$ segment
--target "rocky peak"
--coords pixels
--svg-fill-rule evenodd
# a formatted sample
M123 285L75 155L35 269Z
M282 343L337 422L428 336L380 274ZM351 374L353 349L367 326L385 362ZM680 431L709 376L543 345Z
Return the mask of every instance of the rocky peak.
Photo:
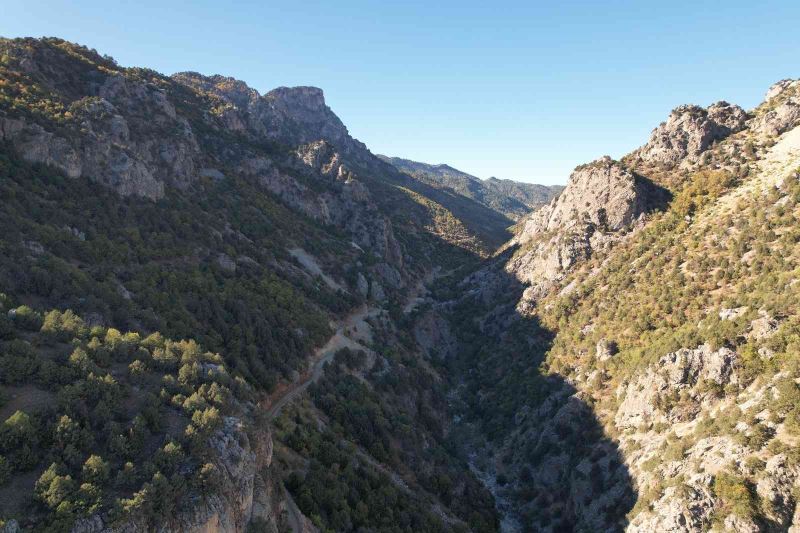
M509 244L517 249L505 266L505 270L528 286L517 308L523 311L529 309L532 302L540 298L565 277L577 263L590 257L599 250L606 249L627 234L626 230L634 225L649 210L663 203L666 198L665 192L644 178L635 174L618 162L607 156L587 164L577 167L570 177L566 187L558 197L529 216L522 229Z
M695 105L682 105L673 110L667 120L654 129L649 142L637 151L638 157L646 162L674 166L689 158L694 158L706 150L713 144L744 128L748 115L741 107L720 101L705 109Z
M743 128L748 117L746 112L740 107L729 103L725 101L720 101L711 105L707 108L707 112L709 120L733 132L738 131Z
M172 75L172 78L180 83L215 95L231 103L241 109L246 109L261 96L258 91L250 87L244 82L235 78L218 75L206 76L196 72L181 72Z
M800 80L784 79L772 85L766 94L765 102L755 110L756 116L751 127L754 132L769 136L778 136L800 125Z
M259 105L254 111L254 115L267 129L267 135L296 144L304 144L319 140L325 140L347 155L363 155L367 150L365 146L351 137L346 127L326 104L322 90L315 87L280 87L265 94L259 101Z
M212 95L233 107L217 111L227 128L246 133L258 140L268 139L295 146L323 140L333 144L337 149L350 156L365 157L366 147L351 137L346 127L326 104L322 89L308 86L288 87L279 87L262 95L244 82L234 78L217 75L207 76L193 72L184 72L173 75L172 79L195 90Z
M322 89L316 87L306 86L299 86L297 87L279 87L268 92L265 97L276 109L294 112L301 110L310 113L317 113L326 114L331 112L326 105Z
M765 102L768 102L786 92L787 90L800 88L800 80L784 79L773 84L768 90L765 96Z
M570 177L566 187L559 196L530 216L519 236L521 243L536 234L561 229L579 222L587 222L615 231L631 224L646 208L647 203L642 190L642 181L618 162L606 156L591 163L577 167Z

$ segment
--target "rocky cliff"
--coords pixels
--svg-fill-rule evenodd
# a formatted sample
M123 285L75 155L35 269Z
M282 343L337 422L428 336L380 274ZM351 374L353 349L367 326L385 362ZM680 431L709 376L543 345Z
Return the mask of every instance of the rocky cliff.
M241 419L234 417L226 417L222 427L209 439L209 445L215 455L214 465L219 473L218 490L209 495L196 495L193 500L177 510L169 521L155 526L145 517L134 516L122 522L98 514L78 520L72 529L72 533L97 533L155 531L169 532L174 531L208 532L221 531L246 531L251 524L258 524L266 531L277 532L286 527L285 502L282 494L276 492L276 478L269 474L272 461L272 437L264 427L248 436Z
M705 108L694 105L684 105L673 110L668 119L654 130L649 141L634 154L646 162L675 166L688 158L694 159L709 148L713 144L744 128L748 116L744 110L738 106L722 101Z
M647 212L663 204L668 194L644 178L637 175L609 157L578 167L571 175L565 189L560 195L525 219L515 237L506 246L514 251L505 268L527 287L524 297L525 306L555 286L575 264L590 257L594 253L608 248L636 227L644 224L644 217Z
M503 254L463 281L461 299L448 305L456 325L472 313L471 326L456 330L465 367L462 394L477 465L489 479L498 502L508 515L508 530L708 531L771 531L797 529L798 468L795 400L798 396L797 358L788 346L797 317L791 305L770 305L794 278L797 248L786 236L795 221L800 159L800 122L794 114L796 81L785 80L771 87L765 102L749 113L727 103L677 108L644 146L618 162L605 159L575 169L562 195L524 220Z
M180 73L169 78L145 69L125 69L94 51L59 40L0 40L3 57L2 74L8 82L0 115L0 139L8 142L27 161L53 166L72 178L82 176L113 188L117 193L160 200L170 188L178 190L198 189L205 181L222 181L239 177L255 180L287 205L322 224L335 226L346 232L357 246L378 256L383 267L372 269L370 277L383 289L398 290L396 271L406 278L417 274L407 271L393 228L400 224L409 235L424 233L436 216L435 209L422 206L395 185L405 180L399 172L370 153L363 144L352 138L340 120L325 103L322 91L314 87L279 88L262 95L242 82L218 76L206 77L196 73ZM458 237L453 241L458 247L465 239Z

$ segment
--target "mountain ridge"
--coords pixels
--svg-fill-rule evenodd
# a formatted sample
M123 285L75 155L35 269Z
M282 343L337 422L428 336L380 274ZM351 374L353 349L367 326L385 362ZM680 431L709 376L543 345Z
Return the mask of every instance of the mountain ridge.
M440 186L472 199L500 213L514 222L518 221L521 217L543 205L562 190L562 185L547 186L492 177L483 180L445 164L434 165L401 158L378 155L378 157L417 179L435 186Z

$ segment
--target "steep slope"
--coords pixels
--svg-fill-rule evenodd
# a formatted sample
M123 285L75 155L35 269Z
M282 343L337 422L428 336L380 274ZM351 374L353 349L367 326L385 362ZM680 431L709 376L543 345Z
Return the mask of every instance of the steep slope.
M562 190L563 186L547 186L499 179L494 177L483 180L443 164L432 165L395 157L379 155L380 158L418 180L434 187L448 189L459 195L469 198L503 215L512 221L516 221L537 208L547 203Z
M222 486L187 485L158 461L141 467L139 455L129 457L137 469L130 484L108 480L90 491L100 502L42 497L34 489L37 480L62 488L86 479L81 468L91 450L116 468L125 457L112 454L108 438L85 411L74 417L79 432L93 437L96 448L84 442L67 456L52 454L21 463L4 442L2 491L15 499L0 498L0 521L15 518L25 527L67 529L74 523L77 531L247 529L274 531L302 523L307 528L378 529L389 523L415 524L414 530L496 530L492 500L448 443L444 390L437 369L423 363L401 324L406 291L433 268L472 264L488 247L436 201L402 186L409 178L377 158L350 136L315 88L281 88L262 96L234 80L189 74L167 77L146 69L124 67L90 49L57 39L0 40L0 286L18 312L22 304L39 311L70 309L90 327L194 339L216 354L230 380L252 392L228 413L241 421L241 431L214 425L198 439L211 450L207 461L225 471ZM349 365L346 371L369 379L335 380L382 392L351 397L349 414L384 410L394 423L380 426L380 445L364 450L344 419L326 432L324 447L293 439L304 453L299 463L284 432L273 433L270 406L303 380L317 353L333 336L360 336L355 330L339 331L340 320L365 305L385 319L363 327L376 329L372 358ZM156 345L151 352L135 351L129 372L99 361L93 375L123 380L130 399L144 392L133 374L141 369L159 401L146 453L175 441L186 451L192 436L163 430L161 414L177 407L176 393L202 403L193 389L175 388L154 361L164 356ZM288 479L308 474L308 465L336 458L327 481L352 494L347 506L302 517L309 508ZM57 422L49 406L30 401L48 393L35 373L19 384L0 374L0 395L39 423L37 435L51 435ZM289 403L301 403L310 433L327 419L324 398L300 394ZM0 342L1 368L18 364L15 339ZM127 431L132 405L108 415ZM212 383L191 382L194 366L176 376L179 383L210 387ZM46 351L40 358L64 365L64 354ZM370 480L370 490L363 490L352 468ZM92 337L80 334L74 342L96 344Z
M90 516L77 522L77 530L96 531L103 527L103 519L143 530L166 528L173 530L243 530L254 516L278 529L277 512L270 506L255 510L253 502L266 496L259 470L270 466L272 446L268 429L254 431L244 425L255 408L252 389L231 377L218 354L203 351L194 340L175 342L156 332L146 336L88 324L70 311L52 310L43 315L26 306L15 307L3 294L1 326L3 353L0 362L3 401L0 407L0 498L3 513L19 518L23 528L46 527L53 531L70 531L77 517ZM110 501L116 500L112 518L106 513ZM43 472L34 477L25 474L31 470Z
M649 143L618 162L604 160L577 169L561 197L528 218L505 252L457 285L438 289L441 295L463 294L445 306L459 344L448 364L459 385L462 430L474 452L474 463L490 484L510 529L555 531L561 529L655 531L773 531L800 527L795 488L800 484L797 413L800 392L796 344L798 313L796 302L798 191L800 187L800 129L796 82L784 81L771 88L764 103L748 114L729 104L679 107L654 133Z

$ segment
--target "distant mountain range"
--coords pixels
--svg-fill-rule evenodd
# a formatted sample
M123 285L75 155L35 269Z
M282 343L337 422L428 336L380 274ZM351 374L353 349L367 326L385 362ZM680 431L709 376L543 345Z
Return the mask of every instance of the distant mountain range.
M502 214L511 220L516 221L537 208L545 204L563 190L564 186L556 185L548 186L539 184L527 183L493 177L483 180L445 164L427 164L397 157L378 155L378 157L391 164L401 171L431 186L449 189L458 194L476 201Z

